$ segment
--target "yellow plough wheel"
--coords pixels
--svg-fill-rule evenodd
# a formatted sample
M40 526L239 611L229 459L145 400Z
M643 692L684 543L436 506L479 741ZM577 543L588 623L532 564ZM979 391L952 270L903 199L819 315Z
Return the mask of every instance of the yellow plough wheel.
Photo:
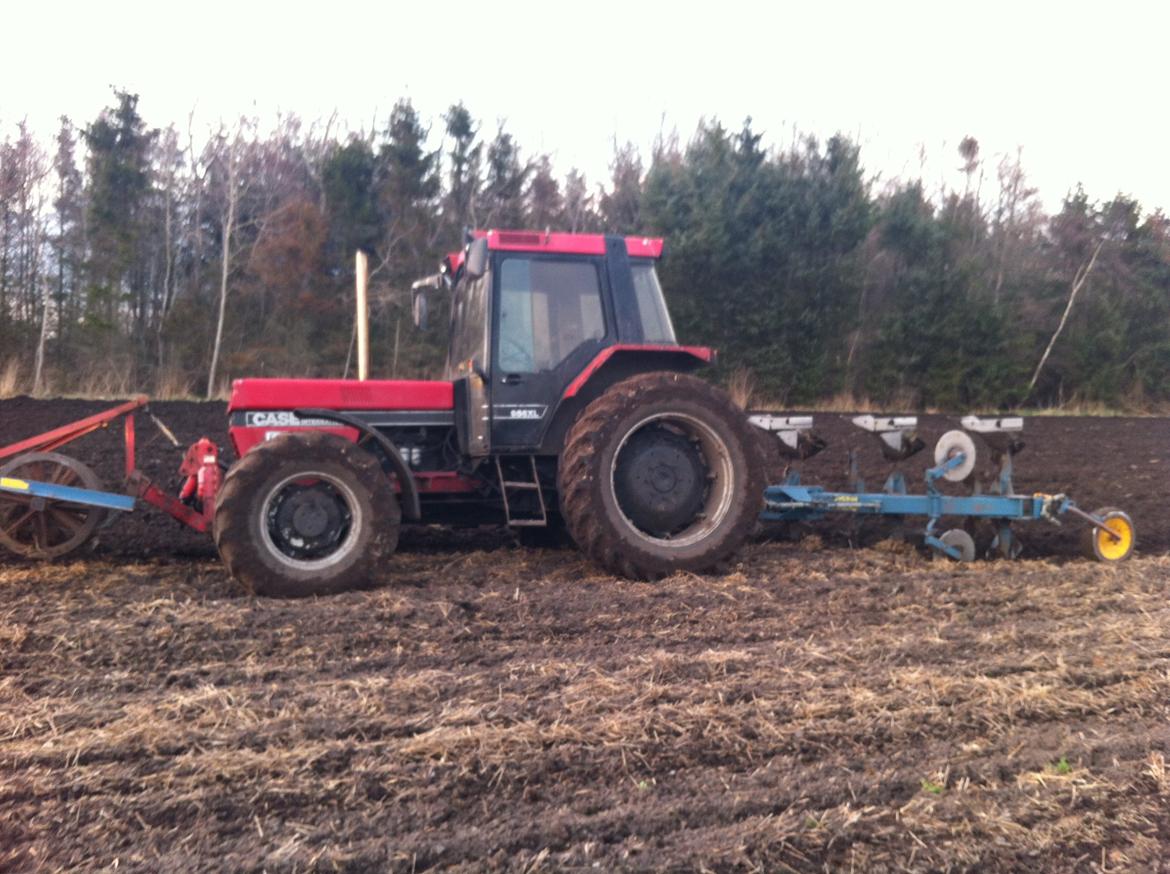
M1093 513L1098 517L1115 537L1095 526L1086 531L1089 556L1103 562L1112 563L1123 561L1130 557L1135 545L1136 535L1133 523L1127 514L1117 508L1102 508Z

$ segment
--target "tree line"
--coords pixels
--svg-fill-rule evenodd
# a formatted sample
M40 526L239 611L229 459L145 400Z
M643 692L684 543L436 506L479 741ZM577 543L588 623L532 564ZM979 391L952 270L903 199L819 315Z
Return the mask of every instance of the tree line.
M372 374L383 377L437 376L447 341L443 318L417 333L410 322L409 285L459 244L464 227L536 228L662 235L668 243L660 274L680 340L719 347L718 378L749 374L759 397L789 408L845 397L905 408L989 409L1091 402L1114 408L1146 408L1170 400L1170 222L1127 196L1098 202L1078 188L1047 216L1016 155L988 162L971 136L959 146L962 189L929 190L921 179L875 180L864 171L859 147L845 136L799 139L784 149L765 149L749 118L738 131L706 120L687 141L662 137L648 156L615 141L608 180L592 183L576 168L560 176L549 155L527 155L502 123L490 129L457 102L429 126L409 101L400 101L378 130L342 134L331 119L308 124L290 115L266 133L248 118L204 134L174 126L151 128L139 113L137 95L116 91L112 105L82 127L65 118L51 148L20 124L0 142L0 387L44 393L153 391L164 394L220 394L232 378L248 375L337 376L354 373L352 315L353 252L371 253Z

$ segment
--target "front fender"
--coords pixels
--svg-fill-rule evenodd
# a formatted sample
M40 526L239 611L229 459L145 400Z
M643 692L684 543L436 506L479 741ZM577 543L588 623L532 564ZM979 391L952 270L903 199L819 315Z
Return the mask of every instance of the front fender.
M308 419L314 418L335 421L357 430L374 441L383 451L399 482L403 515L415 522L421 519L421 507L417 485L412 473L402 458L397 448L388 438L366 423L350 415L332 410L313 408L302 408L294 411L297 417Z

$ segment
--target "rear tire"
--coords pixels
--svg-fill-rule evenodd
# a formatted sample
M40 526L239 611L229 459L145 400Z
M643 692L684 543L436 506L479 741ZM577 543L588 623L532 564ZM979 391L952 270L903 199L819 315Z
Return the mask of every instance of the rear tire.
M329 594L372 585L383 563L396 549L401 518L398 501L378 461L366 451L339 436L314 431L284 434L251 450L229 471L217 496L213 530L216 546L230 573L254 594L282 597L304 597Z
M720 389L690 375L658 372L640 375L615 384L586 408L569 431L557 473L562 515L575 542L593 561L615 574L634 579L655 579L678 571L705 572L730 559L754 528L763 504L763 465L758 440L743 411Z
M749 424L750 431L756 443L758 452L762 460L764 476L767 484L778 484L784 482L789 470L789 461L785 458L778 435L774 432Z

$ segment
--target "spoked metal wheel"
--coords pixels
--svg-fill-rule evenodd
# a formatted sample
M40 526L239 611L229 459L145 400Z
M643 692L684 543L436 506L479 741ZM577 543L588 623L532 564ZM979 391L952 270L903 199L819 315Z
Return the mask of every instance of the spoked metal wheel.
M41 559L50 559L63 556L83 546L105 517L105 511L99 508L19 494L0 493L0 545L20 555ZM0 476L92 490L102 490L102 484L92 469L75 459L57 453L37 452L20 456L0 468Z
M721 524L731 504L733 475L729 448L723 438L711 427L696 417L679 413L660 413L643 419L628 430L613 458L610 474L619 512L636 535L655 543L682 547L701 540Z

